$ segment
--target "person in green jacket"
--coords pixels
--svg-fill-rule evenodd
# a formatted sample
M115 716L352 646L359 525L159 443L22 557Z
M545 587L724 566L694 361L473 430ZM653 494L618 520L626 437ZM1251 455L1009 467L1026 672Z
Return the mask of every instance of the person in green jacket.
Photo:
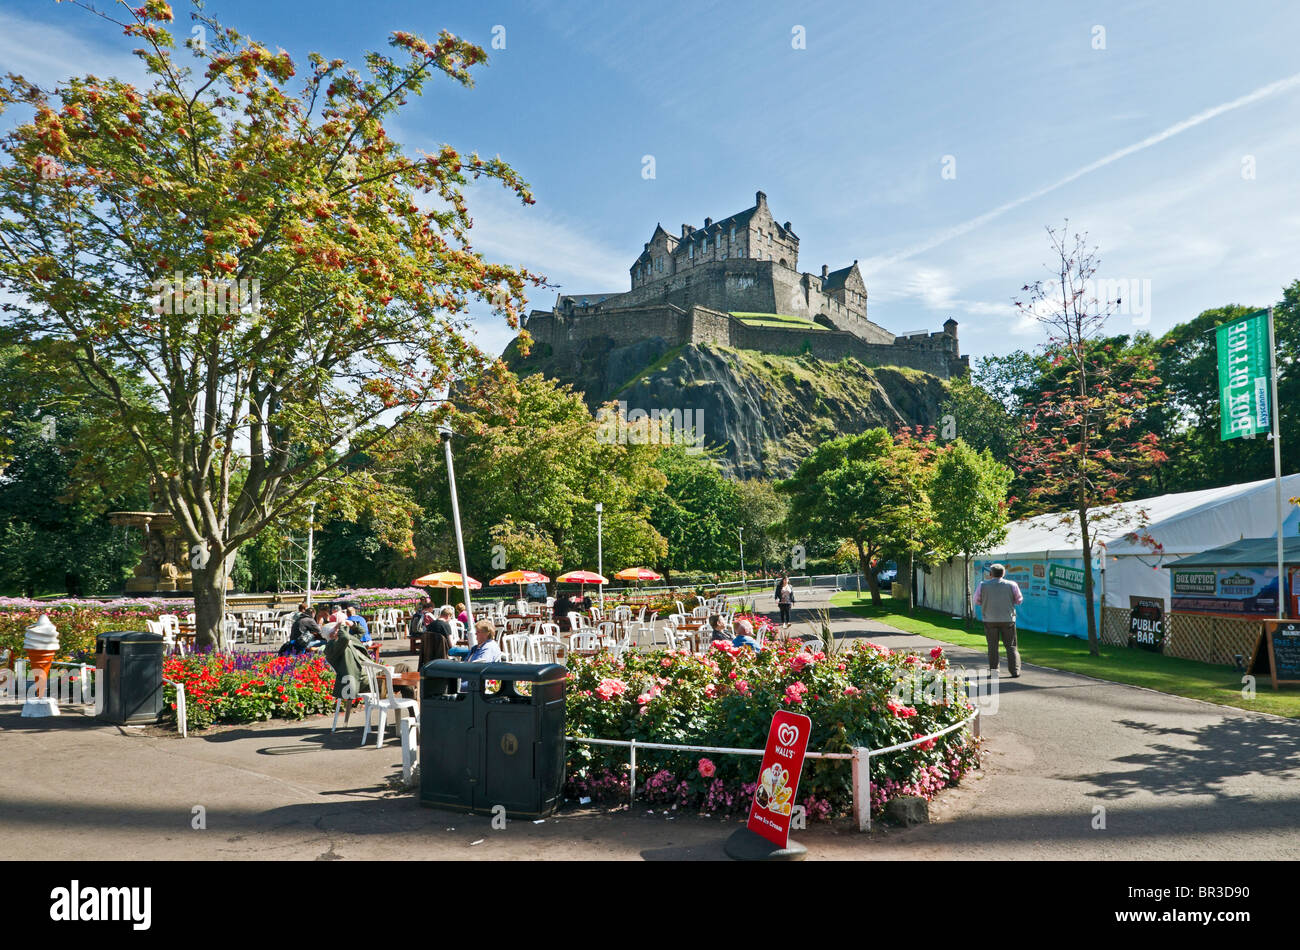
M370 661L370 657L358 638L352 634L350 622L342 621L334 629L324 651L326 659L337 674L333 693L334 697L344 699L355 699L363 690L366 682L361 663Z

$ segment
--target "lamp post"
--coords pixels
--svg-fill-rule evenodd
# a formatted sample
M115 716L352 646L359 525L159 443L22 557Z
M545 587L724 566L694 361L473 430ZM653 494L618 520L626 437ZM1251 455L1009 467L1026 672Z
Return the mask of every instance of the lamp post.
M742 581L742 596L747 592L746 576L744 564L743 533L743 526L738 527Z
M313 500L310 504L306 570L306 605L310 608L312 604L313 574L314 536L314 512L315 504Z
M598 501L595 505L598 521L598 569L597 573L603 577L603 539L602 535L603 519L603 503ZM603 597L605 584L599 584L599 600L602 611L604 607Z
M438 431L444 443L454 528L457 546L467 619L466 638L471 649L476 645L476 638L473 633L474 621L468 576L454 472L451 443L453 432L450 426L443 424L438 426Z

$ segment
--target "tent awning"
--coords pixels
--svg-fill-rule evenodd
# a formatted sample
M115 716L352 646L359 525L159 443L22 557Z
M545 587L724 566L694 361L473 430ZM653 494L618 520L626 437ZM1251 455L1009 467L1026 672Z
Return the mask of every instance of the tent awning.
M1169 567L1220 566L1275 566L1277 562L1277 537L1244 539L1204 551L1172 562ZM1300 537L1285 537L1283 550L1284 562L1291 565L1300 564Z

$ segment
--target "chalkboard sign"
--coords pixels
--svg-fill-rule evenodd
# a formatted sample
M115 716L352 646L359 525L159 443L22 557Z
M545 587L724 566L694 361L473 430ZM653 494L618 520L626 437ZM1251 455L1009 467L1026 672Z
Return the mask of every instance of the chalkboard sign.
M1275 689L1281 684L1300 684L1300 621L1282 621L1274 620L1265 622L1265 635L1271 668L1272 682Z

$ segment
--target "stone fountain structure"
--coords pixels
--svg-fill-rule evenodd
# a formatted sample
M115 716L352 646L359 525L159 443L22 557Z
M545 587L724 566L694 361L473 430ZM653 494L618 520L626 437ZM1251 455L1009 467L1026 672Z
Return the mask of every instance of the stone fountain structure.
M127 594L184 593L192 592L192 574L187 554L188 546L172 515L165 511L117 511L108 513L107 518L115 525L138 528L144 531L144 552L125 588Z

